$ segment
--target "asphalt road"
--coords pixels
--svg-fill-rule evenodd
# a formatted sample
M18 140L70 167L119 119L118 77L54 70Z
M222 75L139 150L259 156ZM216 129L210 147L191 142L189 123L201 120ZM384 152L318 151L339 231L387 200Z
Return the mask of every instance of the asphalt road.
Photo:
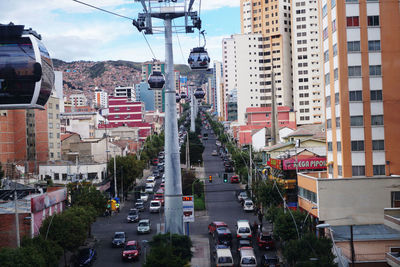
M236 191L240 189L239 184L223 183L223 175L224 169L222 159L218 156L211 156L212 151L216 149L215 137L211 131L207 131L209 134L209 139L204 141L205 149L203 155L206 178L207 176L212 175L213 179L212 184L206 179L206 211L204 216L196 217L195 223L190 223L189 230L190 234L203 235L209 238L210 242L211 262L213 262L212 254L214 243L212 237L208 235L207 225L213 221L223 221L228 224L233 236L233 243L232 252L235 262L235 266L239 266L239 255L237 251L237 244L235 226L238 219L247 219L251 224L258 219L253 213L248 213L244 212L236 197ZM92 232L99 242L97 245L97 257L94 266L104 267L133 266L143 266L145 250L143 246L141 255L139 261L135 262L124 262L121 257L122 252L122 248L112 248L111 243L114 232L119 231L125 231L128 237L127 240L138 240L142 245L144 240L150 241L153 234L157 234L157 226L163 219L163 213L156 213L150 214L148 210L150 199L146 204L145 211L141 213L141 218L149 218L152 224L152 230L151 234L139 235L136 232L137 223L126 223L126 217L130 208L134 207L133 194L130 199L126 201L124 206L119 214L104 218L100 218L92 225ZM253 236L253 246L256 252L258 263L263 253L274 253L272 252L259 251L256 245L255 239ZM161 181L162 180L158 178L156 188L158 188Z

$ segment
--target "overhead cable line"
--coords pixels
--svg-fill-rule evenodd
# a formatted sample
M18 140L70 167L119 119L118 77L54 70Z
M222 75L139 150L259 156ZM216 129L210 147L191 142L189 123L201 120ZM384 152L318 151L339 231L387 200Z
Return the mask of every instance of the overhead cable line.
M181 45L178 32L176 30L176 35L178 40L179 48L180 46L180 50L182 57L184 63L185 61L185 59ZM176 27L175 24L174 20L173 23L175 28Z

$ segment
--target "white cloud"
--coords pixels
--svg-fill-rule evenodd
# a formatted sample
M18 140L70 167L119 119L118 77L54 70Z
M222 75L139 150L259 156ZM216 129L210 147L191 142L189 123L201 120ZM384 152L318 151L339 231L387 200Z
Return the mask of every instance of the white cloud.
M201 0L201 9L204 10L208 10L217 9L225 7L239 7L240 5L240 0ZM199 4L200 3L199 0L195 1Z

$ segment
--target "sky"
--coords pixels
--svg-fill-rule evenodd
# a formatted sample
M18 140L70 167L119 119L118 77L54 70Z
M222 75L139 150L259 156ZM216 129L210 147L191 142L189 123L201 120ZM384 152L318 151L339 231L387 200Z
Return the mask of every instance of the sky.
M112 15L86 6L70 0L0 0L0 24L7 24L11 21L15 24L21 24L33 29L39 33L52 58L56 58L69 62L79 60L99 61L104 60L126 60L138 62L142 62L150 60L154 57L142 34L132 25L131 20ZM239 0L195 0L194 11L200 11L202 22L202 28L206 33L206 48L212 60L222 60L222 39L236 33L240 33L240 13ZM119 14L127 17L137 19L137 14L143 11L141 4L132 0L83 0L81 1ZM199 46L199 36L197 28L194 33L173 33L174 63L179 64L187 64L187 58L191 48ZM146 37L157 59L164 61L164 34L153 34ZM182 26L184 22L180 19L176 19L173 25ZM154 19L152 24L163 26L162 21Z

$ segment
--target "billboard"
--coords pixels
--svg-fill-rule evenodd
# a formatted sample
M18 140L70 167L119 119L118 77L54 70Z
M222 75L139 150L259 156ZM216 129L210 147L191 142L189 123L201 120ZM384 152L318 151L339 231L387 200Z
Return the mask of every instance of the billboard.
M311 157L313 158L302 159L298 159L298 170L305 170L326 169L326 157ZM292 158L285 160L283 160L283 170L296 170L296 159L297 158L293 157Z
M190 196L182 196L183 206L183 222L193 222L195 221L194 212L194 199L192 195Z

